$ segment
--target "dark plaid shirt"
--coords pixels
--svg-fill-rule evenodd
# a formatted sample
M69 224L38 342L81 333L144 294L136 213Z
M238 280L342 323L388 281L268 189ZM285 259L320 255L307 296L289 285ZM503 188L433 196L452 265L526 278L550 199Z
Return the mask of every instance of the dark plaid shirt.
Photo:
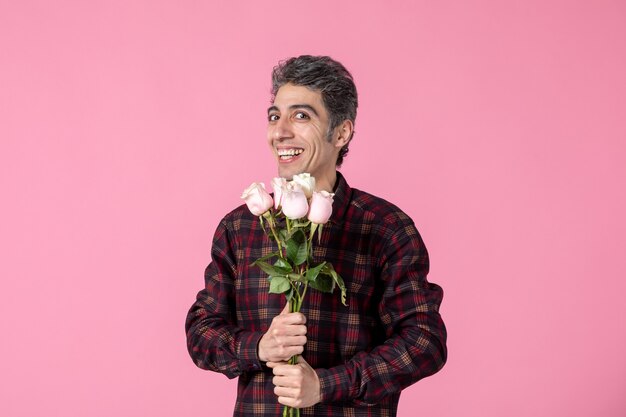
M338 172L332 219L324 228L321 243L314 246L315 262L329 261L343 278L347 288L347 307L342 305L338 293L330 294L309 290L301 311L307 316L307 342L303 355L320 377L322 403L301 410L302 416L395 416L401 389L438 371L446 361L446 331L438 310L442 299L442 289L426 280L429 264L426 248L411 219L398 208L382 199L350 187ZM285 303L285 296L268 293L269 285L266 274L250 264L259 257L276 250L275 243L264 234L257 218L241 205L222 219L214 236L211 262L205 272L205 287L199 293L185 320L189 353L198 367L223 373L230 378L239 377L235 416L282 416L282 408L273 392L272 373L257 357L257 345L273 318L280 313Z

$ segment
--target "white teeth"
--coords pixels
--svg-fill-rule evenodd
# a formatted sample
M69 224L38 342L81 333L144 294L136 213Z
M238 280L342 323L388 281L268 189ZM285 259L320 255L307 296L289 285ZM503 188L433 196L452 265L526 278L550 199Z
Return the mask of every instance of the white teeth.
M278 155L281 157L289 156L293 156L301 154L303 151L303 149L296 149L292 148L290 149L281 149L277 151Z

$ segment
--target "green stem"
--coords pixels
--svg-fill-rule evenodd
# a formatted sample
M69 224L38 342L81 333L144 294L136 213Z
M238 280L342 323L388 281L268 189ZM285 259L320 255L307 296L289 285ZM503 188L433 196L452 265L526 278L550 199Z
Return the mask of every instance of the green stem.
M284 260L285 258L283 254L283 250L282 245L273 227L271 227L271 230L274 238L277 244L279 252L279 256Z
M308 286L308 282L307 281L304 285L304 287L302 293L300 297L299 307L298 311L300 311L302 304L304 300L304 298L306 294Z
M295 283L290 280L294 293L290 301L290 312L300 312L308 287L308 282L305 282L301 292L299 291L301 282ZM300 409L287 406L284 406L283 411L283 417L300 417ZM305 271L309 268L309 261L307 256L306 265L301 265L299 271L300 275L304 276ZM307 247L307 251L311 256L312 252L312 238L310 237L306 240ZM291 365L297 365L298 359L296 354L289 359L288 363ZM286 219L288 233L291 233L291 225L289 219Z
M295 285L292 284L294 289L294 294L291 299L290 302L290 311L291 313L296 312L297 304L297 288L296 290Z
M313 257L312 256L312 248L313 250L312 240L315 233L314 231L311 231L311 235L310 235L307 243L309 256Z
M293 290L293 295L289 301L289 307L290 305L289 311L290 313L295 312L299 311L297 309L296 311L297 305L297 299L299 299L300 295L298 288L295 282L294 282L290 279L289 278L289 282Z
M285 258L283 254L283 250L281 242L276 233L274 225L274 220L272 217L268 222L270 226L270 229L275 240L278 246L279 254L280 258L284 260Z

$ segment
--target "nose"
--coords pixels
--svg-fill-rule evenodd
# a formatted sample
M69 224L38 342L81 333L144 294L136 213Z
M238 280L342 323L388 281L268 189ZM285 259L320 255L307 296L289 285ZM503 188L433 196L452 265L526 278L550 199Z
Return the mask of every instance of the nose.
M291 124L287 118L280 118L270 126L270 135L273 140L279 140L279 141L291 138L293 137L293 132Z

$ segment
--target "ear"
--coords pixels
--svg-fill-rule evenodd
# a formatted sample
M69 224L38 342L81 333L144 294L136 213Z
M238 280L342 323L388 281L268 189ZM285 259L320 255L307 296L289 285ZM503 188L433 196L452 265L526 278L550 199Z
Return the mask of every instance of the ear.
M337 148L341 148L349 143L352 138L353 134L354 128L353 122L347 119L346 119L337 127L335 132L336 138L334 143Z

